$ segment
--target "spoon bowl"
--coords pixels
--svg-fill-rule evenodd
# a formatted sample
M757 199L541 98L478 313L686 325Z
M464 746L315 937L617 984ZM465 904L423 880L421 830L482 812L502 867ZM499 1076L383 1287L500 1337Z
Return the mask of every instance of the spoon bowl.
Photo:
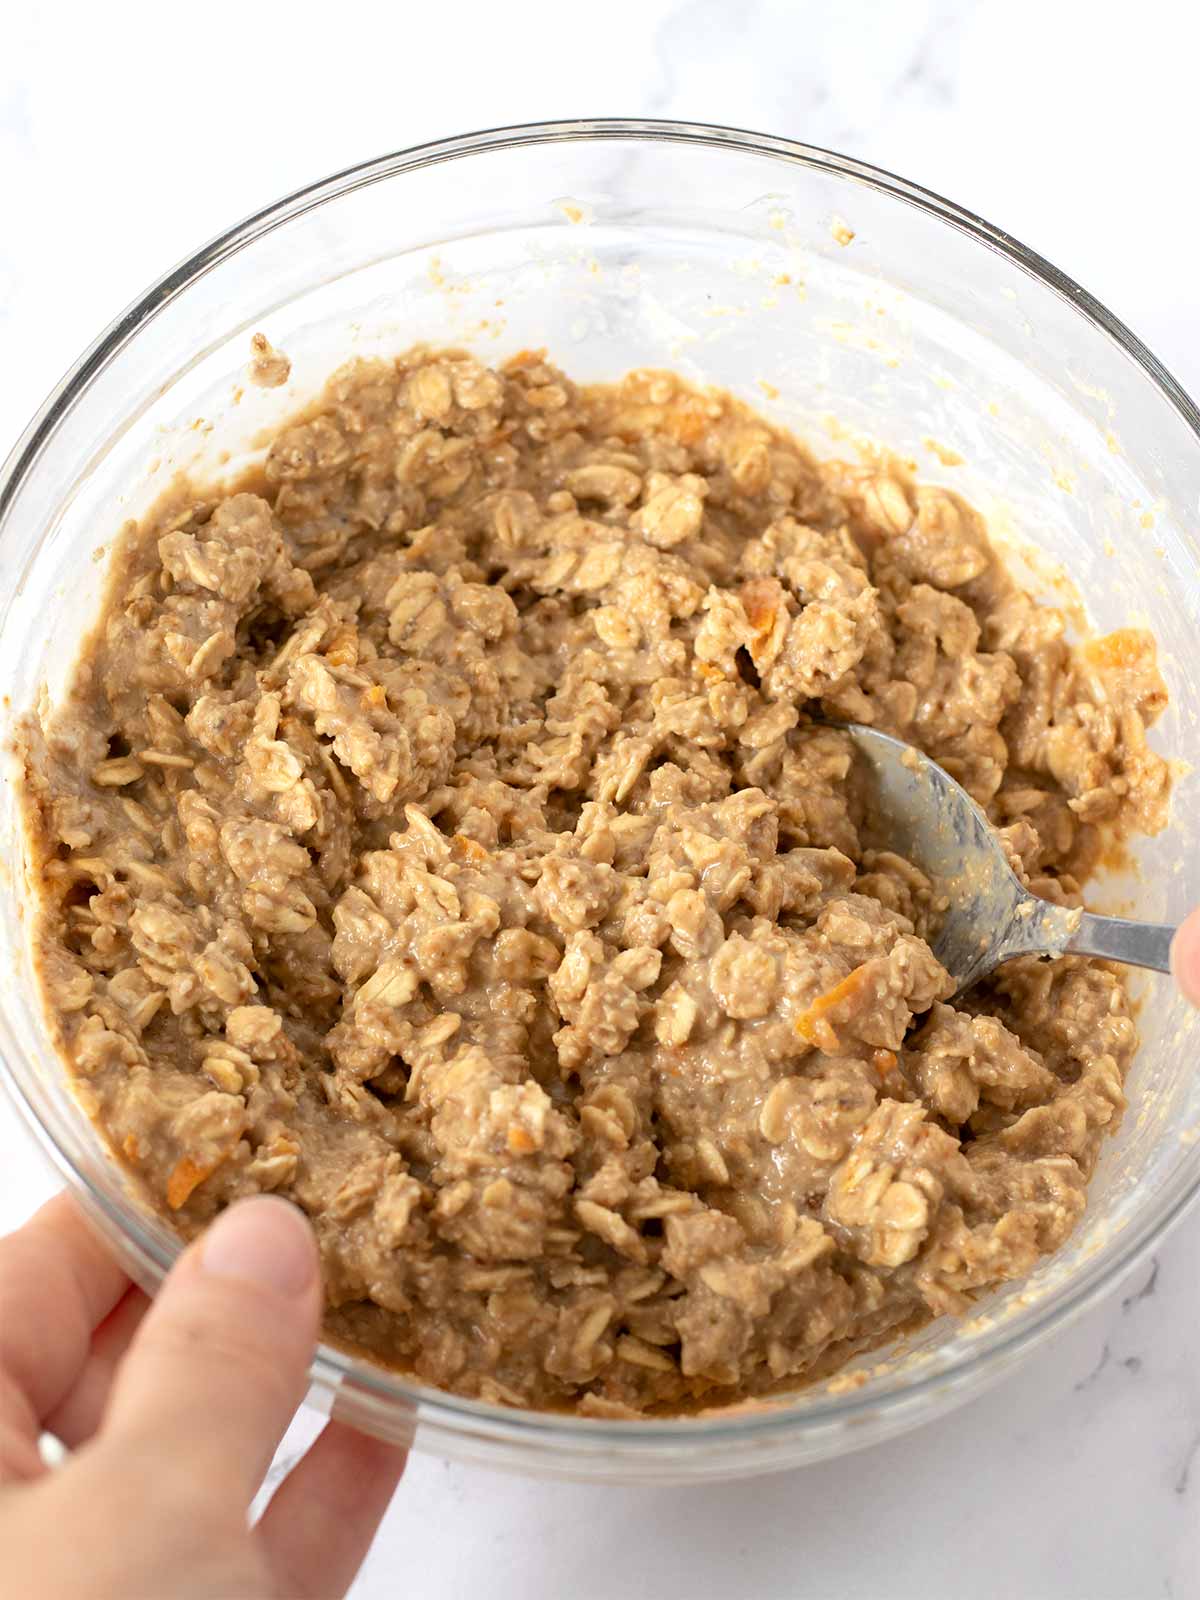
M931 949L955 981L957 996L1011 958L1023 955L1089 955L1167 974L1174 927L1100 915L1055 904L1031 893L1021 882L1005 854L999 835L977 803L942 767L913 746L864 724L837 724L854 743L868 787L868 805L885 829L890 846L929 877L946 908Z

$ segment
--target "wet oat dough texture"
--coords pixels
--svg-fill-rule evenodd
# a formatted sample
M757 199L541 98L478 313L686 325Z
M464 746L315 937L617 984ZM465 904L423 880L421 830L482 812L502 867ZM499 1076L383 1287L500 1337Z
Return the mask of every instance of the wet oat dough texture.
M434 1384L492 1400L611 1416L731 1401L795 1382L926 1316L964 1311L977 1290L1025 1272L1072 1229L1101 1140L1117 1123L1136 1035L1119 977L1084 960L1018 961L961 1006L926 942L936 910L927 881L871 830L846 740L811 717L869 720L931 753L988 808L1020 873L1040 895L1072 903L1103 846L1165 820L1167 772L1143 735L1166 701L1150 637L1129 630L1069 649L1062 616L1014 588L969 507L890 468L822 463L743 406L655 371L585 390L535 355L490 372L462 353L424 352L344 369L305 419L281 432L244 493L181 491L122 539L103 625L84 650L72 699L30 741L28 799L44 890L39 953L46 995L86 1103L154 1199L190 1234L236 1197L273 1189L311 1216L323 1255L330 1333Z

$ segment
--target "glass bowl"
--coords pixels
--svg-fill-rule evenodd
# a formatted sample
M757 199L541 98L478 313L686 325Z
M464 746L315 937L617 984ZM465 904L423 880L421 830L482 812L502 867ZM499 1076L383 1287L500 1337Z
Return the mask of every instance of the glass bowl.
M418 340L469 346L487 360L543 345L577 378L614 378L631 366L662 365L737 392L829 454L874 437L979 504L1037 592L1061 598L1064 569L1102 628L1142 621L1156 631L1173 700L1155 740L1177 758L1193 753L1200 705L1200 552L1194 531L1200 493L1200 416L1140 341L1078 286L998 230L917 186L844 157L761 135L669 122L576 121L488 131L389 156L314 185L237 225L162 278L90 347L37 414L0 474L0 679L4 722L63 687L81 632L99 603L105 542L182 468L237 471L262 450L262 439L350 354L393 353ZM313 1400L369 1432L447 1455L546 1474L626 1481L721 1478L805 1463L896 1434L974 1395L1120 1280L1191 1199L1200 1180L1200 1021L1164 979L1148 981L1128 1117L1100 1163L1086 1216L1067 1246L1026 1281L982 1301L967 1322L937 1322L901 1346L860 1359L848 1375L766 1403L692 1419L615 1423L501 1409L432 1390L323 1346L312 1365ZM170 1228L144 1207L73 1098L34 993L27 939L29 888L13 784L0 787L0 1048L6 1085L71 1187L139 1282L153 1289L180 1248ZM1137 848L1138 872L1104 886L1101 905L1178 920L1195 899L1200 794L1193 775L1180 773L1171 830ZM250 334L261 330L293 359L290 383L273 391L246 385Z

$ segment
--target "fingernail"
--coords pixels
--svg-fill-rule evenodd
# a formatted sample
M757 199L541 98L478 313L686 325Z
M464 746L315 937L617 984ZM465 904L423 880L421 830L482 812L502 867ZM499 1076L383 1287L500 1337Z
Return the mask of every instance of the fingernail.
M1200 1004L1200 913L1193 912L1181 925L1172 943L1170 958L1172 971L1184 995L1195 1004Z
M288 1202L272 1197L261 1197L236 1203L216 1220L204 1237L200 1259L203 1270L212 1275L252 1282L285 1296L298 1297L312 1286L318 1268L313 1234L303 1214Z

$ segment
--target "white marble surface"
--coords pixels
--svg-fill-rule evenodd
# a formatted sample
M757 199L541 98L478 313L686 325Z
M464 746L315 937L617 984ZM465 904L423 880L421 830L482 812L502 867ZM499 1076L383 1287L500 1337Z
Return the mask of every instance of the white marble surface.
M476 127L555 116L629 114L693 117L791 135L873 160L960 200L1047 254L1128 320L1194 393L1200 389L1200 219L1184 153L1195 147L1195 71L1200 22L1175 0L1149 0L1121 9L1044 0L741 0L613 0L587 10L554 0L458 0L457 6L266 7L212 0L203 9L137 5L27 7L6 18L0 56L0 451L83 345L156 274L231 220L300 183L385 150ZM1200 1216L1189 1217L1135 1280L1001 1386L945 1423L834 1464L728 1488L636 1490L533 1484L416 1457L354 1593L357 1600L390 1596L597 1597L699 1594L753 1600L940 1600L966 1592L980 1600L1135 1600L1200 1596ZM5 1106L0 1105L0 1227L15 1224L53 1184Z

